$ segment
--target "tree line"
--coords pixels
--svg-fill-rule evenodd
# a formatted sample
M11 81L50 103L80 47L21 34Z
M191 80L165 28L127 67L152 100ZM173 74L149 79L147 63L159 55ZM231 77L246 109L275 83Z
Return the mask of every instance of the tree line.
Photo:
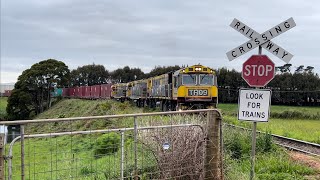
M320 106L320 80L319 75L313 72L314 67L308 65L305 69L303 65L302 65L294 69L291 64L283 64L285 65L276 67L276 74L274 79L264 88L272 89L272 94L271 98L272 104L287 105L295 105ZM234 70L230 70L223 68L217 70L218 81L219 91L219 102L226 103L238 103L239 88L250 88L245 81L241 78L241 73Z
M171 71L175 71L186 66L155 66L149 73L145 73L139 68L131 68L128 66L123 67L110 72L102 65L91 64L82 66L70 71L69 67L64 62L53 59L48 59L35 64L25 71L19 76L11 95L8 100L7 111L8 119L27 119L42 112L46 109L50 108L51 104L51 93L55 87L89 86L110 83L125 83L136 80L143 79L163 74ZM313 72L314 67L308 66L300 66L291 72L292 64L287 64L277 67L277 73L274 79L270 82L266 88L272 89L272 104L303 105L319 105L320 97L320 79L318 75ZM241 78L241 73L235 70L229 70L225 68L216 69L216 73L218 78L219 96L219 102L226 103L236 103L238 100L238 92L240 88L249 88L245 81Z

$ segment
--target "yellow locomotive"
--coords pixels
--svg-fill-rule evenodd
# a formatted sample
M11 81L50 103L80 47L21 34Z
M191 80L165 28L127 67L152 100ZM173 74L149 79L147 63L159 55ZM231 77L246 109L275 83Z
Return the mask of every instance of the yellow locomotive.
M217 78L214 70L208 67L200 65L193 65L182 69L146 79L131 82L127 83L125 88L123 84L116 84L112 86L112 96L115 95L119 98L119 89L123 90L125 89L125 94L127 99L134 101L139 107L147 105L151 108L158 106L164 111L171 110L193 109L210 108L216 107L218 95L217 82Z
M211 68L200 65L193 65L195 66L188 67L177 71L173 73L172 98L177 101L177 109L196 108L211 108L216 107L218 95L217 83L217 79L215 73Z
M118 83L111 86L111 98L113 98L122 102L124 102L126 98L127 90L127 84L125 83Z

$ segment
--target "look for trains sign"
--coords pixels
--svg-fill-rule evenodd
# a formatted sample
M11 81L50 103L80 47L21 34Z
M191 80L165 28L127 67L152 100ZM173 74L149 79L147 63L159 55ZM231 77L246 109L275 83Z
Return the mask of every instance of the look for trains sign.
M254 121L263 122L267 122L269 118L269 109L270 103L271 91L266 89L240 89L239 96L239 105L238 118L239 120Z

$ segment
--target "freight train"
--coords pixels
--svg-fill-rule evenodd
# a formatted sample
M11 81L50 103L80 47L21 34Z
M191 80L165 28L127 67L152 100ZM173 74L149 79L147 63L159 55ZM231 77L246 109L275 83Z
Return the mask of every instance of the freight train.
M215 108L218 102L218 97L217 78L214 70L208 67L200 65L194 65L182 69L146 79L133 81L127 83L105 84L99 85L64 88L59 91L56 90L54 96L60 95L63 97L93 99L110 98L118 100L122 102L128 100L132 101L139 107L149 106L151 108L160 107L162 111L190 109L211 108Z

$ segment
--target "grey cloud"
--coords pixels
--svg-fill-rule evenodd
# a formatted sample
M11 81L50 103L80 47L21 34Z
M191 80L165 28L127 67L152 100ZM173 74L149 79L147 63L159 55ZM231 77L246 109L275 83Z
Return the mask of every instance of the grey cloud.
M320 73L320 61L313 61L317 55L317 43L320 39L318 33L320 26L320 3L315 0L305 2L300 0L292 1L288 0L282 1L271 0L267 2L242 0L238 1L197 1L185 0L165 1L157 0L153 1L147 0L134 1L122 0L117 1L109 0L49 0L45 1L37 0L22 1L18 0L2 1L1 22L1 64L6 64L0 68L8 71L23 72L19 69L9 68L18 64L28 67L34 63L47 58L54 58L64 61L71 69L90 63L103 64L110 70L127 65L141 68L146 71L150 70L156 65L168 65L201 63L213 67L226 67L239 69L244 60L257 51L255 50L231 62L227 60L225 53L231 49L248 40L229 26L230 22L236 17L259 32L262 32L290 17L294 17L298 26L273 40L275 42L295 55L291 63L313 65ZM270 55L277 64L281 64L281 61ZM26 60L22 61L15 60L21 58Z

